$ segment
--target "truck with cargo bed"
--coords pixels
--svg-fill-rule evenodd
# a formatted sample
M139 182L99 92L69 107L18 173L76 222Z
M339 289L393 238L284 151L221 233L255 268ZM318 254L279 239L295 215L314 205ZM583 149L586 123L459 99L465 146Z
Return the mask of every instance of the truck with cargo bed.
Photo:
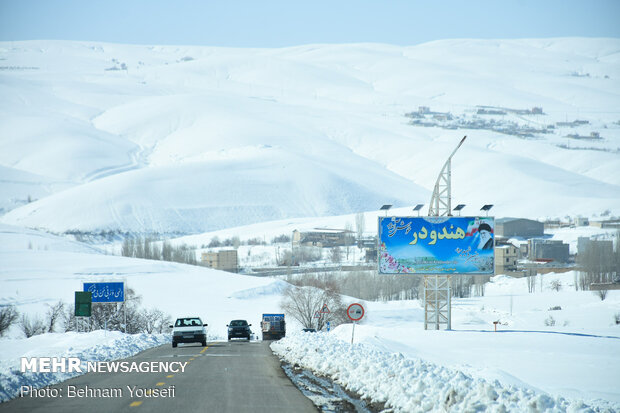
M279 339L285 336L286 329L285 328L285 314L263 314L261 323L262 335L263 340L275 339Z

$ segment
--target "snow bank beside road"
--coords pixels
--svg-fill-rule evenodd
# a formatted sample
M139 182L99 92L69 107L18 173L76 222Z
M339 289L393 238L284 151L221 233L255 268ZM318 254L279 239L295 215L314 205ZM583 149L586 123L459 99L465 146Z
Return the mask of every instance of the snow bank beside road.
M26 339L6 339L1 341L2 354L0 361L0 403L9 400L19 395L20 387L29 385L38 388L58 383L80 374L75 372L69 373L20 373L20 357L78 357L82 362L93 361L108 361L130 357L146 349L171 342L170 335L158 334L137 334L133 335L116 332L98 330L90 333L52 333L34 336Z
M270 345L274 353L288 362L311 370L318 374L329 376L344 387L374 401L381 401L398 411L408 412L429 411L512 411L516 412L531 411L575 412L580 411L616 411L620 406L605 402L598 405L587 405L581 401L570 401L560 397L554 397L523 388L502 386L498 381L490 382L469 376L461 372L416 359L408 359L400 353L392 353L381 351L368 344L350 344L325 333L306 333L287 337Z

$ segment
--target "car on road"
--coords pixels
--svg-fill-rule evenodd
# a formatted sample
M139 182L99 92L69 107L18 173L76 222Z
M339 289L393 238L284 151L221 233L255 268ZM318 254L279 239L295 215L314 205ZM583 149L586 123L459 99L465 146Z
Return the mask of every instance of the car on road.
M185 317L177 319L174 324L170 326L172 329L172 347L176 348L179 343L190 343L197 342L201 343L203 347L207 345L207 336L205 327L209 325L204 323L199 317Z
M251 337L251 332L250 328L251 324L248 324L246 320L233 320L227 325L228 329L228 338L229 342L232 338L245 338L249 341Z

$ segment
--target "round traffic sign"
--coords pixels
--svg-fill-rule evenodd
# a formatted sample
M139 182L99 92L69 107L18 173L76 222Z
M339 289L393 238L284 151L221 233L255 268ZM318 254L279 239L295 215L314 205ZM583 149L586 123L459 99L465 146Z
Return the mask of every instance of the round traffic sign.
M348 307L347 312L347 316L353 321L358 321L362 319L364 315L364 309L361 304L357 303L353 303Z

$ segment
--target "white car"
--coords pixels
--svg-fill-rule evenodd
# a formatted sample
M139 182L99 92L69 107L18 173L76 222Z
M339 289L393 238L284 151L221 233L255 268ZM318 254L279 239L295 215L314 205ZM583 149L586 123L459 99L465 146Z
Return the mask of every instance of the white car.
M183 318L178 318L173 326L169 326L173 328L172 335L172 347L176 348L179 343L187 343L198 342L205 346L207 345L207 339L205 326L209 324L204 324L199 317L187 317Z

